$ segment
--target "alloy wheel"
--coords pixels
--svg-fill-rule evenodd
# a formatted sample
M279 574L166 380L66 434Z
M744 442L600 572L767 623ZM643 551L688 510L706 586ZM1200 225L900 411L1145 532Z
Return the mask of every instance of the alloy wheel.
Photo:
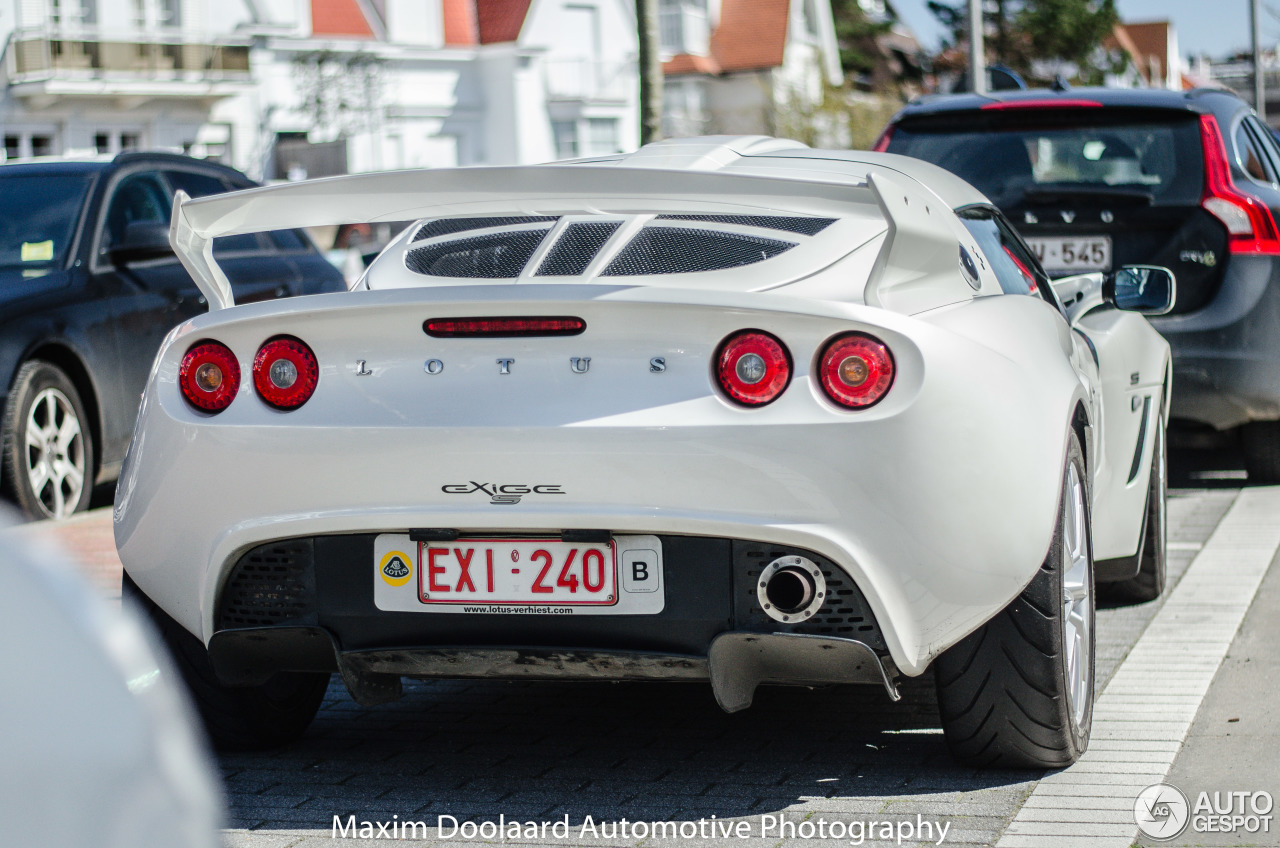
M25 473L31 489L42 510L51 518L60 519L72 515L79 501L85 484L86 458L83 431L74 407L68 397L57 388L47 387L38 393L29 409L25 426Z

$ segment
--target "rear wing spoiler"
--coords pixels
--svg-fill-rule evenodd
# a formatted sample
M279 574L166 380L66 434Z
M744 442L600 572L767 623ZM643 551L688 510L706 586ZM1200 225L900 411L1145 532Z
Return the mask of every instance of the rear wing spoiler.
M888 235L867 290L867 302L879 305L899 287L905 294L920 277L949 272L958 278L959 235L948 223L949 215L931 215L931 210L945 210L945 203L914 180L893 171L872 173L865 183L843 183L707 171L668 170L617 165L575 164L403 171L337 177L258 188L193 199L181 190L176 193L170 227L170 243L214 311L235 305L231 284L213 256L214 238L279 229L411 220L429 217L500 215L631 214L788 214L831 217L868 214L872 205L879 206L888 226Z

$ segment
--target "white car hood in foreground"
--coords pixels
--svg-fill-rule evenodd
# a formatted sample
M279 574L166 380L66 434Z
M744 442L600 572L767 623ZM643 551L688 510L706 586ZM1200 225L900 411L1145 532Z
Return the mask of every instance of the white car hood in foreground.
M115 611L72 575L73 564L51 547L31 545L0 516L0 663L0 797L5 845L38 845L44 848L140 848L144 846L211 848L219 844L220 796L208 756L196 738L194 712L187 706L175 673L131 611Z

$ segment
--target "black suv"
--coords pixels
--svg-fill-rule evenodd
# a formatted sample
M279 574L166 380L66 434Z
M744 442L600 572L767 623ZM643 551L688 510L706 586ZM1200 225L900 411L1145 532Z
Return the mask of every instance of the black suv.
M178 323L206 310L207 304L169 246L168 227L174 192L180 188L193 197L254 186L243 174L223 166L168 153L124 153L109 161L43 161L0 165L0 369L0 395L3 480L5 489L31 517L64 517L87 506L94 483L110 482L118 475L151 364L165 334ZM301 231L283 231L218 239L214 250L232 282L237 303L344 289L343 279Z
M1271 132L1236 95L1218 89L1183 92L1156 90L1076 89L930 97L911 103L892 120L876 148L927 160L954 172L984 192L1014 223L1053 276L1109 270L1128 264L1155 264L1175 271L1178 295L1171 314L1150 321L1170 342L1173 354L1172 417L1220 431L1241 427L1250 477L1268 481L1280 481L1280 236L1276 221L1280 206L1280 148Z

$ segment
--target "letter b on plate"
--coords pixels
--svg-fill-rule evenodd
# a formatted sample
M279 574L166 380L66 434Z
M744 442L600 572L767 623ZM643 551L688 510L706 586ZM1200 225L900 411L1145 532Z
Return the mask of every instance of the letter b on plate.
M643 549L622 551L620 558L624 591L631 593L647 593L657 591L659 587L658 560L656 552L652 550Z

